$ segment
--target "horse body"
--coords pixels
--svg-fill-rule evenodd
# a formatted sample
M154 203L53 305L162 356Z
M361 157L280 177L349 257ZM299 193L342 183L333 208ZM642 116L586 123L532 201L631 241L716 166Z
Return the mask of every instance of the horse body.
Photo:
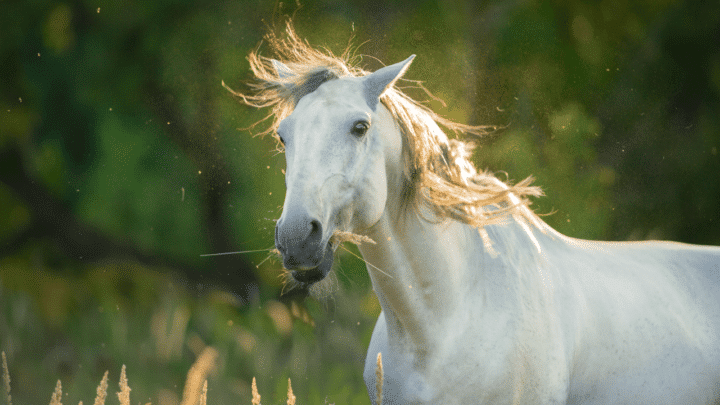
M385 371L383 395L387 404L476 403L562 403L567 396L568 367L557 320L549 317L551 306L550 295L546 293L523 295L524 283L541 283L541 278L517 273L518 269L506 261L502 249L493 255L483 250L483 244L476 229L452 221L442 224L430 224L421 218L409 216L400 223L409 227L411 231L408 235L393 234L389 243L402 246L362 245L361 251L371 270L376 267L392 273L392 279L376 271L370 270L373 285L383 310L373 333L366 362L365 379L372 399L375 385L374 359L378 352L382 352ZM507 245L511 249L534 248L530 239L516 241L521 245ZM405 253L386 257L388 252L398 251ZM386 240L372 233L379 240Z
M720 400L720 249L664 242L608 243L571 240L563 237L565 246L555 257L556 267L575 263L573 270L560 273L564 281L560 283L563 304L561 315L566 320L574 319L573 332L571 344L575 350L572 364L569 403L603 403L708 404Z
M720 249L661 242L617 243L583 241L565 237L542 223L539 227L529 227L516 221L487 227L495 252L488 252L475 228L452 221L438 225L406 215L402 221L390 220L410 231L403 237L393 232L388 242L385 233L374 229L369 233L379 244L360 246L384 312L375 326L366 361L365 380L372 399L375 392L375 355L383 353L385 373L383 394L387 403L512 404L522 403L597 404L710 404L720 396ZM422 278L431 273L443 280L431 280L423 291ZM372 269L392 270L393 280ZM406 319L409 313L420 320Z
M271 38L271 44L296 60L288 64L251 55L251 67L263 81L256 105L274 105L278 139L285 145L287 191L282 215L276 226L276 245L294 279L307 286L324 278L332 266L335 232L360 234L376 242L359 245L382 310L371 339L364 375L371 399L375 399L375 358L382 352L384 373L383 404L707 404L720 399L720 249L660 242L612 243L577 240L560 235L534 215L520 198L534 189L507 185L490 175L475 172L460 141L449 141L435 122L441 119L392 88L413 58L369 74L350 68L342 61L314 51L290 32L290 43Z

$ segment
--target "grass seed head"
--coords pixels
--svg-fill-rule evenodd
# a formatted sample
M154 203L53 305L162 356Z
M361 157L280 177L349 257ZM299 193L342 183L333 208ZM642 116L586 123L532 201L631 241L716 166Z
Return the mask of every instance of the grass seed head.
M7 402L7 405L12 405L12 401L10 391L11 391L9 370L6 357L4 350L1 354L2 359L3 379Z
M293 392L290 378L288 380L288 391L287 395L288 397L287 401L287 405L295 405L296 397Z
M121 369L121 374L119 384L120 390L117 394L119 399L120 405L130 405L130 392L131 390L128 384L128 380L126 374L126 367L124 364Z
M93 405L104 405L107 394L108 382L108 371L106 371L99 385L96 390L96 397Z
M382 405L382 398L383 378L383 374L382 357L380 352L377 356L376 377L376 405Z
M254 377L253 376L252 384L251 389L252 387L252 405L260 405L261 396L259 394L257 388L256 378Z
M61 382L62 381L58 380L54 391L51 397L50 405L62 405L62 387Z

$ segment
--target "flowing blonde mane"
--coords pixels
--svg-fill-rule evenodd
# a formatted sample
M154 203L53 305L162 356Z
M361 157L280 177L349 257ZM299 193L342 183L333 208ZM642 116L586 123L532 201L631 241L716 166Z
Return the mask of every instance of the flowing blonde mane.
M496 223L511 215L535 222L532 212L525 208L529 203L527 197L543 195L539 187L531 186L532 178L528 178L515 185L508 185L486 171L478 172L470 159L472 143L446 137L440 125L454 132L482 135L488 133L488 127L464 125L447 120L395 88L389 88L380 99L398 123L404 137L405 185L403 195L408 206L428 208L438 219L451 218L479 228L490 223ZM291 114L297 102L304 96L314 91L325 82L343 77L360 77L370 73L355 65L360 58L354 55L349 46L340 57L325 49L315 49L297 36L290 21L282 38L270 32L265 38L275 57L286 65L291 71L277 71L271 58L259 55L258 51L251 52L248 59L258 82L250 84L254 94L244 94L228 89L245 104L258 108L271 107L273 111L263 120L272 119L272 123L261 134L271 133L277 139L276 129L280 122Z

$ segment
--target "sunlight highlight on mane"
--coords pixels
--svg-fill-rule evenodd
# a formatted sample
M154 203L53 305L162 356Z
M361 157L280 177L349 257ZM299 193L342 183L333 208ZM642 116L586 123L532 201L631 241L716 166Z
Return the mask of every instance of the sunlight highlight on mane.
M396 88L389 88L380 99L397 122L403 135L404 173L404 203L418 212L426 212L420 208L428 209L434 220L454 219L482 229L484 225L500 222L509 216L535 223L534 215L527 207L530 203L527 197L543 195L540 188L530 185L533 180L531 176L513 186L501 181L487 171L478 172L469 159L473 148L471 142L448 138L441 126L455 133L465 133L481 136L491 131L492 127L464 125L445 119ZM314 49L296 34L291 21L287 22L284 36L280 37L271 32L265 38L274 56L291 70L278 73L270 57L261 56L256 50L247 57L258 82L250 84L254 94L244 94L225 87L246 104L258 108L271 107L271 112L263 121L272 119L272 123L261 134L272 134L277 139L276 129L280 122L291 114L297 102L304 96L314 91L324 82L344 77L361 77L370 73L355 65L359 60L350 46L338 57L328 50Z

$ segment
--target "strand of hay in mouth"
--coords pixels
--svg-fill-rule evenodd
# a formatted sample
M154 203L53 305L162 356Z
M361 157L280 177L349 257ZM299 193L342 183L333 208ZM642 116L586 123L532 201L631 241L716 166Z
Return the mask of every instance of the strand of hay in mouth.
M345 242L349 242L358 245L364 243L377 244L374 240L366 236L357 234L347 231L342 231L336 230L330 238L329 242L334 248L340 245ZM283 257L282 256L279 250L277 248L269 250L269 252L279 258Z
M345 242L349 242L357 245L364 243L377 244L374 240L366 236L357 234L347 231L342 231L336 230L330 238L329 241L333 251L339 247ZM292 276L290 271L284 270L279 276L282 280L282 295L292 290L299 285L303 284L296 282ZM320 287L320 283L316 283L313 287L311 294L317 298L319 298L324 295L321 291L324 287ZM282 260L282 256L277 248L269 251L270 254ZM348 249L343 247L347 252L363 261L363 259ZM392 277L385 272L368 263L368 264L387 276ZM328 286L327 282L325 282L324 286Z
M336 230L333 234L330 239L330 243L334 246L338 246L345 242L349 242L358 245L364 243L377 244L374 240L366 236L352 233L352 232Z

